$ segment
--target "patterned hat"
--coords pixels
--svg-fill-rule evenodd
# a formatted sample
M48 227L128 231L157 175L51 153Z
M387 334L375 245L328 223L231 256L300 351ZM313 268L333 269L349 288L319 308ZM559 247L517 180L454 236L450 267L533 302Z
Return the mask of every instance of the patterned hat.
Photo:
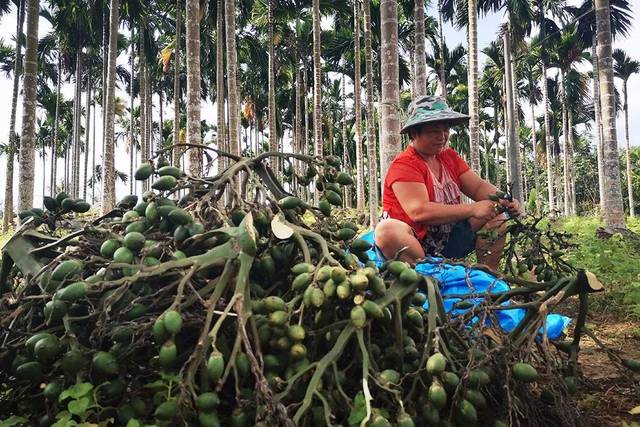
M408 118L400 133L407 133L410 127L420 124L434 122L447 122L453 125L468 123L470 116L453 111L447 104L445 98L437 96L429 96L420 97L411 102L408 108Z

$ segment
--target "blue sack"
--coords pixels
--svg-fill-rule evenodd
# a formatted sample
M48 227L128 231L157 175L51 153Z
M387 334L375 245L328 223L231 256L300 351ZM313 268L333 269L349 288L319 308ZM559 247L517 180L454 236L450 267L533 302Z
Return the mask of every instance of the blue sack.
M481 294L492 293L501 293L509 290L510 286L504 281L491 274L481 270L446 263L440 258L431 258L429 262L418 263L415 268L418 273L433 278L439 283L445 311L455 316L465 313L470 309L457 309L453 307L461 298L447 298L448 295L473 295L478 297L466 299L474 303L480 303L483 299ZM520 308L509 309L496 311L496 316L503 331L508 333L515 329L525 316L527 310ZM568 317L557 314L548 314L546 321L547 335L550 340L562 338L565 330L572 320ZM384 263L384 258L374 244L374 231L369 231L358 238L369 241L374 247L367 252L369 259L375 262L378 267ZM507 301L502 304L508 306L511 302ZM429 308L426 302L424 308Z

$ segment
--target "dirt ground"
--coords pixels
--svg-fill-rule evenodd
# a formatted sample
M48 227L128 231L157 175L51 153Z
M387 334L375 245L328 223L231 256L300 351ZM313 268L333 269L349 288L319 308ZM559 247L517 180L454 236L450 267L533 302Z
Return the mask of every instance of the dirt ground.
M628 411L640 405L640 374L633 375L628 369L621 370L612 362L604 351L590 337L584 337L580 347L579 359L583 374L581 385L575 396L576 401L583 417L580 425L591 426L622 426L625 422L631 426L633 422L640 423L640 415L631 415ZM640 319L621 319L611 314L592 312L588 318L587 325L595 334L598 339L608 345L611 349L622 351L627 358L640 359Z

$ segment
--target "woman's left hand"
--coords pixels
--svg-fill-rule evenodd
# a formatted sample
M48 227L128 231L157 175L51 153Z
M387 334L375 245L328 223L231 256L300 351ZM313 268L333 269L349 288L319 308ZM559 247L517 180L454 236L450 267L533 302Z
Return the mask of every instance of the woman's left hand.
M518 200L514 199L510 201L506 199L501 199L499 203L503 208L507 212L508 212L511 217L516 217L520 216L523 212L522 213L522 208L520 203Z

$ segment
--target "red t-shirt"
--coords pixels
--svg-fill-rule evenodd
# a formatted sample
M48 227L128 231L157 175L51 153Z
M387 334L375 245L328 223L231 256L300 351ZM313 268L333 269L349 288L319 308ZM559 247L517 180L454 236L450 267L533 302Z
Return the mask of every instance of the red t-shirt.
M407 149L396 156L387 172L383 190L383 210L389 217L400 220L410 225L416 233L419 240L425 239L429 226L413 222L403 209L393 191L392 186L395 182L417 182L424 183L427 189L430 201L434 201L434 184L428 166L416 151L411 144ZM452 148L446 148L436 156L443 167L445 167L459 188L460 186L460 176L471 168Z

